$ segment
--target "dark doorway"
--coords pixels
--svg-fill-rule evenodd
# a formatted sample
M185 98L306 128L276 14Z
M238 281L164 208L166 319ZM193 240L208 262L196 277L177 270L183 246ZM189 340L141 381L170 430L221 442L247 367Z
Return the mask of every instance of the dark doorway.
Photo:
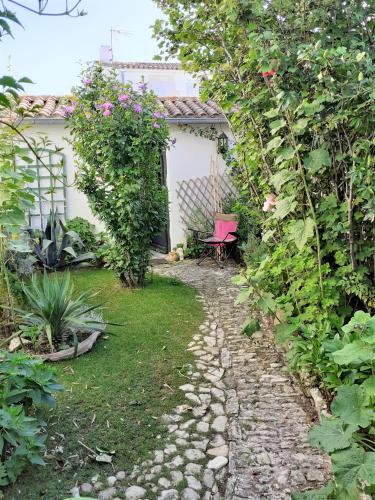
M164 253L168 253L170 250L169 219L166 225L158 235L154 237L151 244L152 248L160 252ZM167 173L166 156L164 151L161 155L159 179L162 186L167 186Z

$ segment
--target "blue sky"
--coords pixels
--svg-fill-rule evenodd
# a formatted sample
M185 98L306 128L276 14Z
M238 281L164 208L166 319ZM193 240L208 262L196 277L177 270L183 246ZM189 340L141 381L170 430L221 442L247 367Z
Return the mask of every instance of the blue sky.
M6 36L0 44L0 74L11 74L16 77L29 76L36 84L26 86L25 91L30 94L53 94L58 95L70 93L71 86L77 83L82 62L98 59L100 45L110 45L110 27L131 32L127 36L115 35L113 44L115 60L142 61L150 61L157 52L156 41L152 39L151 25L161 15L152 0L83 0L80 7L88 12L87 16L78 18L60 17L43 17L32 14L7 2L7 6L17 14L25 29L13 27L14 39ZM37 6L37 0L22 0L27 5ZM52 0L50 4L61 4L60 0Z

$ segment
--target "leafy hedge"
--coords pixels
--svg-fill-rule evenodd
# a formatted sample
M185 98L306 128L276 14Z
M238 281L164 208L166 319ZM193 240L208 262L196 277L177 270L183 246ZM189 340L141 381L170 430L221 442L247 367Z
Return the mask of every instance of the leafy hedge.
M240 203L252 213L263 232L256 251L246 254L247 269L238 281L244 287L239 300L249 300L251 307L278 317L277 341L289 346L289 360L294 370L308 372L331 400L337 394L333 409L335 422L353 445L347 450L335 450L333 458L335 481L318 498L357 498L361 490L370 491L375 482L373 462L375 419L373 412L374 394L367 392L372 383L373 358L372 345L375 334L371 317L375 312L375 193L374 176L375 116L373 112L375 101L374 28L374 2L328 0L266 1L239 2L234 0L191 2L183 0L159 0L158 4L167 18L156 23L155 32L164 53L179 57L186 69L195 72L210 72L211 76L202 82L201 97L214 99L227 114L236 142L231 154L231 171L240 195ZM346 390L355 403L354 421L349 423L336 407ZM338 473L337 462L352 470L351 474ZM361 420L362 412L368 416L367 420ZM361 323L366 314L366 327ZM320 443L327 448L323 437Z

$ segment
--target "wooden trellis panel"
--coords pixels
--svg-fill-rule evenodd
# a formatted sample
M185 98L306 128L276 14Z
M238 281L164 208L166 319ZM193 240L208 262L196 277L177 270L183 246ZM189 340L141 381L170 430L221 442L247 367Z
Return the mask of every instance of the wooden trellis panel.
M189 227L192 221L197 218L197 214L209 227L213 223L214 213L217 209L218 197L221 201L226 198L235 195L235 190L228 176L224 175L213 176L207 176L186 180L179 183L176 191L178 200L181 220L185 227Z

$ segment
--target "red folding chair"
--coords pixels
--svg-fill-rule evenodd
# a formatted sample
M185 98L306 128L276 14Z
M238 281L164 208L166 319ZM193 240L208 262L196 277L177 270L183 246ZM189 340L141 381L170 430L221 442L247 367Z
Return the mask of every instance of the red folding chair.
M228 259L234 247L234 245L238 237L237 231L238 223L238 218L237 214L229 214L215 213L215 223L213 236L207 232L192 229L194 238L206 247L201 257L197 263L199 265L208 258L211 258L221 268L223 268L225 263ZM204 234L211 235L205 238L199 237Z

